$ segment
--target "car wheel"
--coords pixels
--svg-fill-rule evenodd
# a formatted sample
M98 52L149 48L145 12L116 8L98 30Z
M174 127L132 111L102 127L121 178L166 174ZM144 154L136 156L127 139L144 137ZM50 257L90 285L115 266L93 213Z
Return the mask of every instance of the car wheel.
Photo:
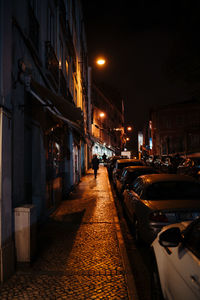
M151 300L164 300L160 283L159 275L157 265L157 263L152 249L151 262L151 268L152 272L151 281Z

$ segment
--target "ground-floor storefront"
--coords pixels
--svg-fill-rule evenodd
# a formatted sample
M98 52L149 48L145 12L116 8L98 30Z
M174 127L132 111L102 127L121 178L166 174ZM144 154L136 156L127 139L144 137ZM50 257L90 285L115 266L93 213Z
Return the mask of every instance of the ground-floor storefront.
M104 144L100 144L102 143L95 141L97 142L94 142L92 149L92 155L96 154L98 157L98 158L102 159L103 155L105 154L107 158L111 157L115 155L114 149L111 149L111 146L105 146Z

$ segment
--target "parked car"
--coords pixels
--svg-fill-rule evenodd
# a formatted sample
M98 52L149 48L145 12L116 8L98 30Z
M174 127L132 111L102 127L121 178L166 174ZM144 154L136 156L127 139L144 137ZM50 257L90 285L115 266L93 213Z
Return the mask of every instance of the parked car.
M173 174L151 174L147 175L139 176L134 182L132 189L125 189L123 194L124 198L124 207L128 220L131 222L136 241L142 240L150 244L155 238L162 227L171 223L176 223L185 220L192 220L200 215L200 183L190 176Z
M192 222L190 221L171 225L164 227L152 244L152 248L157 266L158 276L162 292L164 299L179 300L187 299L190 300L200 300L200 219L198 218Z
M112 177L114 185L114 186L116 185L116 181L120 179L122 172L123 168L129 166L143 166L144 164L145 163L141 160L137 159L120 159L116 161L115 166L113 170Z
M177 168L177 173L180 174L186 174L194 177L198 179L200 179L200 159L199 157L197 158L187 158L182 161Z
M162 156L162 158L160 166L160 171L164 173L176 174L177 170L177 163L176 158L172 156L166 155L167 156Z
M147 166L143 165L145 166L130 166L126 167L123 169L121 177L116 179L116 189L119 196L122 197L123 192L125 188L127 188L131 189L134 181L137 177L146 174L156 174L157 172L154 168Z
M160 170L161 165L162 161L164 158L162 156L159 156L155 157L155 158L152 164L152 165L155 169Z
M111 156L107 162L107 167L109 178L112 179L112 174L116 161L122 157L120 156L113 156L112 158Z
M158 155L150 155L146 158L145 162L147 166L152 166L153 168L154 164L154 161L157 159Z

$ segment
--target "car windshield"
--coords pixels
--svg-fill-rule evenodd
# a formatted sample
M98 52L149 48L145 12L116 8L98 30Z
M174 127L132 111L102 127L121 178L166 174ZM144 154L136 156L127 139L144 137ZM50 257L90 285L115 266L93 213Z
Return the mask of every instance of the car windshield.
M181 199L186 199L184 200L191 199L199 199L200 201L200 184L199 184L195 182L179 181L175 182L171 182L159 182L151 184L147 189L146 194L148 200L160 200Z
M158 173L154 170L137 170L139 171L131 172L127 175L127 180L126 178L127 183L132 184L133 184L134 180L139 176L147 174L153 174Z
M134 162L130 162L122 163L118 164L118 169L123 169L124 167L131 166L141 166L145 165L141 162L136 161L138 162L136 162L132 161Z

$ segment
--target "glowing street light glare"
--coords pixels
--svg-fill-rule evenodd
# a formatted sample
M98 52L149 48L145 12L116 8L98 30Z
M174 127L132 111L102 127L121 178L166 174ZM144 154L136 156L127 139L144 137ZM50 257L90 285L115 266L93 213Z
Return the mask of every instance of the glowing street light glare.
M102 112L98 115L102 118L105 117L105 113L103 112Z
M96 61L96 63L100 66L101 66L105 65L105 61L106 62L104 58L98 58Z
M129 141L131 139L128 137L127 136L126 141Z
M132 129L131 125L130 127L129 125L127 128L128 131L131 131Z

